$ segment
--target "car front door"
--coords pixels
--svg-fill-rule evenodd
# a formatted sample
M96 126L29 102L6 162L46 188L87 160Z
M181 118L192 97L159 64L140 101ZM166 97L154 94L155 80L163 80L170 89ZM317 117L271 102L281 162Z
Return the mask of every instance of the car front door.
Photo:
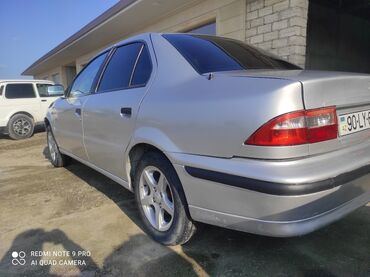
M148 83L152 70L152 63L147 45L142 42L134 42L116 48L109 61L99 83L96 93L92 95L85 104L83 113L84 129L84 141L90 162L102 169L122 179L126 180L124 169L124 153L131 138L136 116L142 99L147 91Z
M95 87L99 73L104 63L107 56L107 51L94 59L85 67L75 79L67 93L66 97L55 103L51 111L54 118L53 131L60 148L65 151L84 160L88 160L83 143L83 135L82 126L83 122L82 115L84 104Z
M47 83L36 83L35 85L36 91L37 91L40 98L40 106L39 117L42 122L45 117L47 110L51 103L55 101L59 97L63 96L64 93L60 91L55 91L57 92L53 93L48 92L48 88L54 85Z

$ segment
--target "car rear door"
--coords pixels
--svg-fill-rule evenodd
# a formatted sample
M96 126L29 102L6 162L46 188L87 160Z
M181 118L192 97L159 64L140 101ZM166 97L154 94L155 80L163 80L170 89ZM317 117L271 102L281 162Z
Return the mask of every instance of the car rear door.
M124 172L124 153L131 138L140 103L146 92L149 85L148 84L152 70L152 63L148 47L144 42L133 42L128 44L117 47L109 60L99 83L95 94L91 95L85 104L83 112L84 132L84 141L90 162L114 175L123 179L127 179Z
M35 118L37 114L40 109L40 104L35 92L34 87L32 83L16 83L6 83L4 90L4 95L3 100L1 106L1 114L4 115L6 120L9 120L11 116L12 116L16 113L20 112L24 112L30 114L36 122L39 119Z
M55 103L51 112L54 118L53 129L56 139L60 148L84 160L88 160L83 143L83 132L82 127L83 123L82 116L82 111L85 103L94 89L101 69L104 63L108 53L106 52L93 59L80 73L73 82L65 98Z

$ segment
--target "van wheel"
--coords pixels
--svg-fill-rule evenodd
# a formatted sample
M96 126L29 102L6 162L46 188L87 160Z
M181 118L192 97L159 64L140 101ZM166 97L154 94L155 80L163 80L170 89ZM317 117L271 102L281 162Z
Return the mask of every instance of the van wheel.
M8 127L8 133L11 138L15 140L23 139L31 137L34 131L34 122L32 118L24 114L16 114L9 120Z
M134 180L134 187L136 202L147 233L155 240L165 245L176 245L186 243L192 236L195 232L196 228L190 217L187 209L187 205L184 193L179 179L171 163L161 154L157 152L149 152L144 155L137 168Z
M46 126L47 138L47 144L49 152L49 160L54 167L62 167L66 165L67 163L68 157L60 153L59 148L57 144L53 134L50 126Z

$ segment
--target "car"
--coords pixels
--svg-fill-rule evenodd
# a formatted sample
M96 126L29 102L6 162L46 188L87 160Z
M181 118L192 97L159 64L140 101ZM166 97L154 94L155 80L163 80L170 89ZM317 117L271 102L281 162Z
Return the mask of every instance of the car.
M64 95L64 89L62 85L55 85L53 82L45 80L0 80L0 133L4 134L8 134L11 138L16 140L31 137L34 131L35 125L44 124L44 119L49 105L59 97Z
M77 76L64 97L59 99L49 108L45 122L47 129L47 140L51 163L57 167L64 166L70 157L102 173L134 193L138 209L146 232L155 240L165 245L175 245L187 242L194 233L199 222L256 234L275 237L288 237L304 235L339 219L370 201L370 76L365 74L313 71L308 71L268 53L233 39L205 35L148 33L127 39L107 49L91 60Z

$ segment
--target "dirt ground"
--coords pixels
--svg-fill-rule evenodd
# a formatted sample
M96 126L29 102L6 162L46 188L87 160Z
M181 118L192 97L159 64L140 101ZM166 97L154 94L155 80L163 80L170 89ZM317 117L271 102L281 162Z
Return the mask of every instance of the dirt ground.
M363 207L340 221L314 233L303 237L286 239L268 238L224 229L211 226L204 226L187 245L175 247L164 247L154 242L143 232L132 194L113 181L77 162L73 162L66 168L54 169L46 158L45 133L41 132L36 134L30 139L22 141L12 141L5 137L0 137L0 276L180 276L370 276L370 206ZM12 256L14 251L18 252L18 257Z

